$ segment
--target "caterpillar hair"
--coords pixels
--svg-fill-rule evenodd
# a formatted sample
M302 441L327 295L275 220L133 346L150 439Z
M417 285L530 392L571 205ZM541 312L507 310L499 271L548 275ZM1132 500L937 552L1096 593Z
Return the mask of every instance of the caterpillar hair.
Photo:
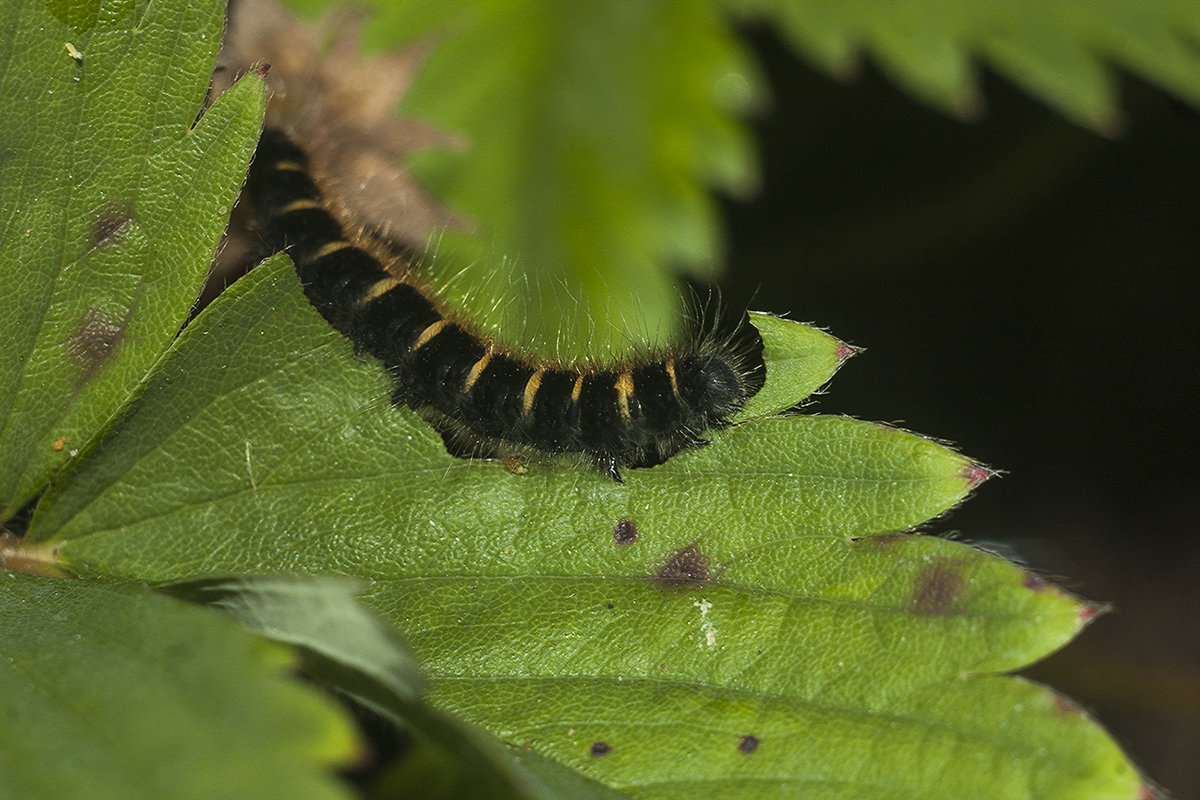
M310 171L305 153L280 130L268 128L263 134L245 186L267 245L289 252L308 299L324 318L358 348L382 361L396 381L394 401L422 411L432 409L454 436L500 452L581 453L595 460L618 483L621 468L655 465L685 448L706 444L704 431L724 425L761 385L761 363L753 370L733 339L707 334L653 356L610 364L594 363L571 365L512 350L493 340L423 290L409 264L401 260L387 266L373 254L379 247L350 234L329 210Z

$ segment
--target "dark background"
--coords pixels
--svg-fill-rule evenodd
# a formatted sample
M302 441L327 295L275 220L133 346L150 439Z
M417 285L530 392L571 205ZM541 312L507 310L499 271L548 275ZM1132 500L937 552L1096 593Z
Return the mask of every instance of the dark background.
M1150 85L1121 76L1122 125L1112 139L1076 127L1000 78L984 75L985 110L978 122L961 123L918 104L866 64L855 78L842 84L808 68L768 34L753 34L774 98L757 123L764 185L754 200L726 204L729 238L725 292L730 301L816 324L868 351L847 363L814 409L889 422L954 443L963 453L1005 472L932 530L994 545L1082 596L1114 606L1067 648L1026 672L1086 704L1147 774L1179 800L1200 797L1200 577L1197 468L1200 264L1200 116Z

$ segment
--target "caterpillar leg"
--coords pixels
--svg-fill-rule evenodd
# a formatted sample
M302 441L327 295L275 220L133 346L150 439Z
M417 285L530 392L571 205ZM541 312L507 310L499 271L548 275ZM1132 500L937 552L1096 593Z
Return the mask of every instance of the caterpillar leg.
M619 470L618 462L616 457L611 455L602 455L597 457L597 463L602 472L607 473L609 477L619 484L623 484L624 482Z

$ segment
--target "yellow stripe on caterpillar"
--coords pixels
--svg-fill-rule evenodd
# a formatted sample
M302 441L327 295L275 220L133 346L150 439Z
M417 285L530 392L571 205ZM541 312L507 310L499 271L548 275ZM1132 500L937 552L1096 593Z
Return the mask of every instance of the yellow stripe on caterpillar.
M302 210L319 209L324 210L323 204L316 200L305 198L290 202L281 208L281 213L284 214Z
M545 370L544 368L534 372L525 385L523 397L523 414L527 416L531 413Z
M404 282L393 276L389 276L379 280L370 287L362 298L361 302L367 303L385 294L392 289L400 285Z
M446 326L450 324L449 320L443 318L429 325L421 332L411 348L412 351L416 351L426 344L438 335Z
M492 353L490 350L474 364L471 369L464 384L462 392L466 393L470 391L487 367L492 357Z
M680 396L676 375L674 359L669 358L665 360L664 368L668 376L673 395L678 400Z
M313 257L314 261L337 252L341 250L355 246L351 242L344 240L334 240L320 247Z
M629 400L634 391L634 385L633 376L631 371L626 371L619 374L614 384L617 394L618 411L623 421L628 424L631 419Z

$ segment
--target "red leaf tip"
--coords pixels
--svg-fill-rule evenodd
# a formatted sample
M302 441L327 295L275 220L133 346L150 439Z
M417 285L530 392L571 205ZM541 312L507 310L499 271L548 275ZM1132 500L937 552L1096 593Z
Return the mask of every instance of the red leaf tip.
M980 464L973 462L968 462L960 471L960 476L967 481L969 488L973 489L996 474L996 472Z
M835 355L837 362L840 365L850 358L858 354L860 349L843 342L839 342Z

